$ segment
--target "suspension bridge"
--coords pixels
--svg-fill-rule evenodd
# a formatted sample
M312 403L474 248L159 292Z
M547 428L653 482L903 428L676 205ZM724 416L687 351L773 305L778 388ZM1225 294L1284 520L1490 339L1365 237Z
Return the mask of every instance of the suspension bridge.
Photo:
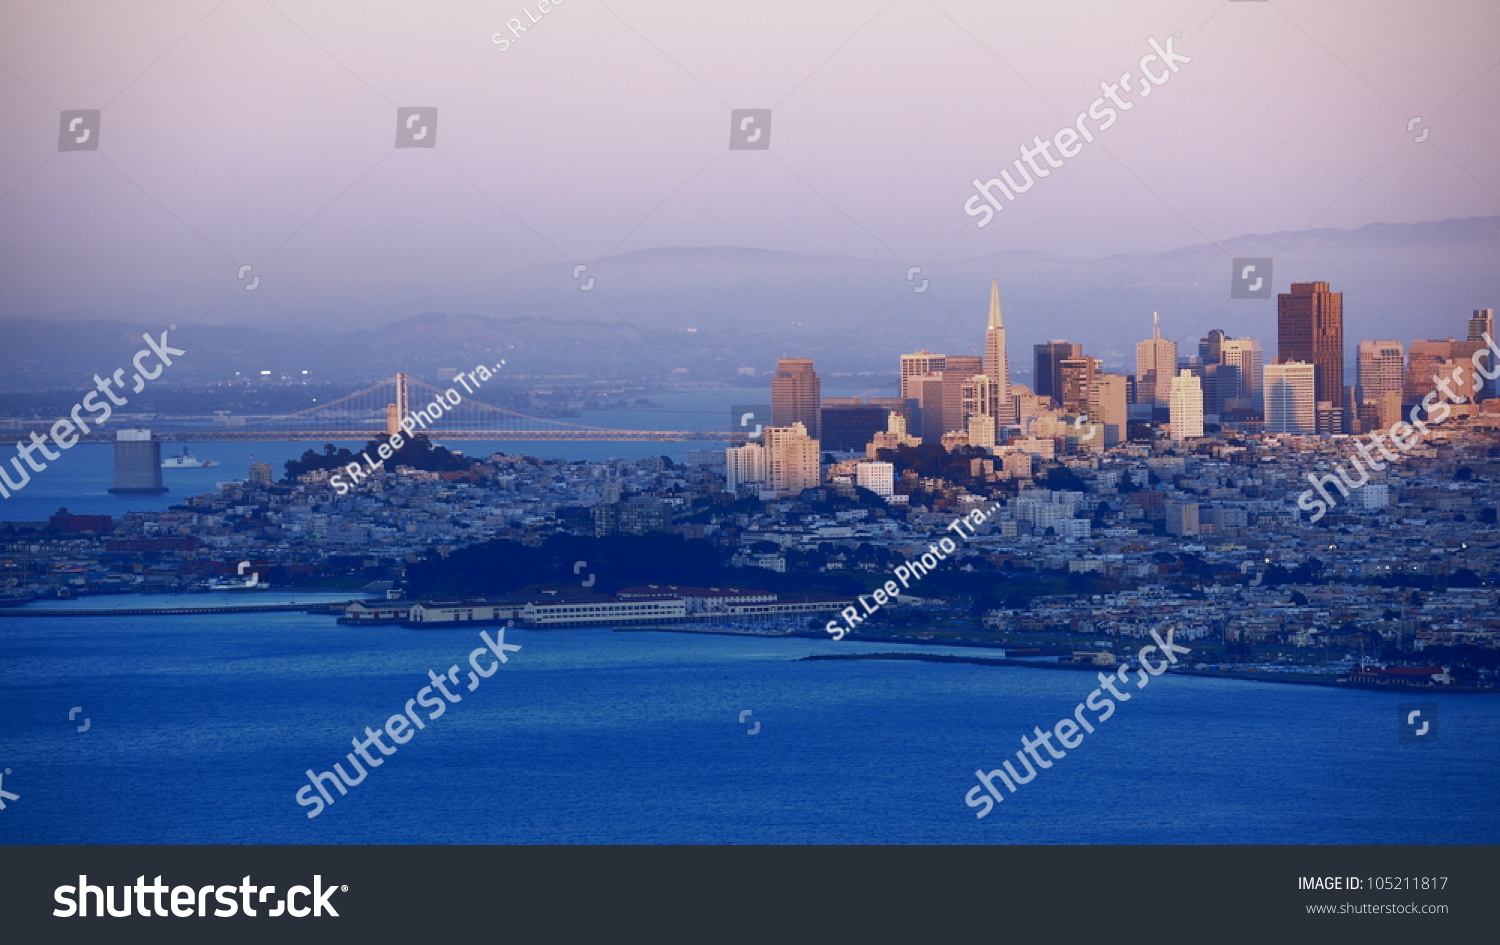
M283 416L262 418L226 417L209 427L185 425L165 417L143 420L124 418L112 420L110 429L97 428L81 438L82 442L113 443L117 427L134 425L149 426L158 439L168 442L220 441L304 441L368 440L401 430L401 420L420 412L414 431L438 440L568 441L645 442L655 441L746 442L750 433L726 428L702 430L656 430L618 429L543 418L484 403L464 394L461 384L444 389L401 374L343 397ZM45 433L47 428L23 421L15 429ZM456 393L459 403L451 403Z

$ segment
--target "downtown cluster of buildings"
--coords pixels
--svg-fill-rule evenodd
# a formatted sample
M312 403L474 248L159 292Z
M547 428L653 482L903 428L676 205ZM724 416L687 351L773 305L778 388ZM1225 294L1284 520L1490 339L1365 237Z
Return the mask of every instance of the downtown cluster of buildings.
M1110 373L1079 344L1060 339L1033 346L1033 386L1012 384L998 284L992 282L984 355L946 355L924 350L900 356L897 398L824 398L812 358L781 358L771 382L770 424L755 441L726 451L728 489L756 491L766 497L795 495L833 475L892 498L896 471L879 451L923 444L982 447L1005 478L1029 478L1034 462L1072 453L1105 451L1130 439L1149 440L1157 429L1179 444L1199 440L1212 431L1323 436L1355 434L1397 426L1458 370L1495 351L1493 309L1474 310L1464 340L1370 341L1358 343L1357 384L1346 386L1342 294L1317 281L1293 283L1279 298L1276 356L1267 364L1260 341L1211 330L1199 341L1196 355L1183 355L1175 342L1164 338L1155 312L1151 337L1137 344L1135 374ZM1475 403L1493 396L1495 383L1475 371L1457 396ZM830 471L821 464L826 453L842 461Z

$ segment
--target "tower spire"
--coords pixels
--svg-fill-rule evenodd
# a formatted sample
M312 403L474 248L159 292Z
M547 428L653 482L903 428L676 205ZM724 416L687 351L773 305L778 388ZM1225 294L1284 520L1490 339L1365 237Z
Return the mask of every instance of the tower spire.
M996 402L994 412L997 430L1015 422L1016 416L1012 397L1006 345L1006 339L998 288L998 280L992 279L985 352L983 364L984 371L994 382Z
M1161 334L1159 322L1159 313L1154 311L1153 314L1153 339L1161 339Z

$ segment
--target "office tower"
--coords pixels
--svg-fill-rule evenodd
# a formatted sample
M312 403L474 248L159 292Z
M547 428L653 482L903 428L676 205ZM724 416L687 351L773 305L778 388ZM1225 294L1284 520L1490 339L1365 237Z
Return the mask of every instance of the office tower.
M248 481L253 484L260 484L269 485L273 483L273 469L270 464L262 462L250 463Z
M1062 340L1052 340L1047 343L1034 345L1034 363L1033 386L1035 395L1050 397L1056 402L1060 398L1061 380L1061 360L1082 357L1082 346Z
M856 451L863 450L874 434L883 431L886 427L887 409L879 405L857 403L857 398L855 403L831 403L826 399L821 410L821 448L830 451Z
M1099 360L1085 355L1066 359L1060 362L1060 385L1054 398L1059 402L1062 410L1074 417L1087 414L1089 392L1101 367Z
M993 280L986 334L986 344L983 373L990 375L995 381L997 393L997 411L995 418L999 426L1014 424L1016 420L1015 406L1011 391L1005 335L997 280Z
M1263 383L1265 403L1265 431L1275 433L1310 434L1316 433L1315 365L1305 362L1265 365Z
M916 397L915 388L915 379L931 374L935 374L945 369L947 360L946 355L933 353L924 349L912 354L902 355L900 359L900 394L902 399L912 399Z
M1204 436L1203 407L1203 396L1200 378L1187 369L1181 369L1171 382L1169 400L1171 435L1175 441Z
M1494 324L1493 309L1475 309L1468 323L1468 340L1472 345L1473 351L1477 351L1480 346L1486 346L1485 334L1494 339ZM1479 400L1495 398L1497 391L1497 379L1486 379L1481 376L1477 379L1482 385L1476 392L1475 399Z
M160 441L154 439L150 431L145 429L119 429L114 449L114 485L108 490L111 494L132 495L158 494L169 491L163 484Z
M1137 403L1159 405L1167 405L1169 398L1171 380L1176 371L1176 343L1161 337L1158 313L1153 312L1153 338L1138 343L1136 347L1136 365Z
M1200 364L1205 368L1210 365L1221 363L1221 352L1223 342L1229 339L1227 333L1221 329L1212 329L1199 342L1198 348Z
M883 497L888 497L894 494L894 465L889 462L874 461L857 463L855 484Z
M915 406L915 421L912 425L914 431L924 443L937 443L944 431L944 418L943 413L944 391L942 375L938 373L911 378L912 401Z
M1202 370L1204 412L1205 416L1218 418L1226 412L1228 401L1242 399L1243 383L1239 366L1235 364L1211 363L1204 366Z
M997 389L993 378L983 373L976 373L967 378L962 385L962 396L961 411L970 445L992 448L997 444L998 431L995 419L997 408Z
M940 373L942 384L942 434L965 430L968 415L964 408L964 393L966 385L974 375L984 373L983 359L976 355L949 355L946 360L946 366ZM998 407L998 397L993 401Z
M1390 392L1403 393L1405 355L1403 345L1397 340L1360 341L1358 348L1357 381L1360 403L1378 403L1384 394Z
M1104 423L1104 447L1114 446L1126 439L1128 422L1128 378L1124 375L1101 373L1095 375L1089 394L1087 414L1091 421Z
M1342 408L1344 395L1343 362L1342 293L1329 291L1328 282L1293 282L1290 293L1278 294L1278 360L1283 364L1296 361L1314 364L1315 402L1324 402L1335 408ZM1334 428L1318 432L1342 432Z
M1494 339L1494 322L1493 309L1476 309L1469 320L1468 327L1468 340L1472 342L1483 342L1485 333Z
M820 434L821 385L819 377L814 371L813 361L809 358L780 358L771 382L772 398L772 421L776 426L785 427L798 422L803 424L809 436L816 440Z
M1259 340L1250 338L1229 338L1220 342L1220 363L1237 367L1240 380L1240 392L1232 397L1249 401L1252 407L1259 408L1261 399L1261 383L1263 371L1263 353ZM1226 392L1226 400L1231 399Z
M740 447L733 447L725 450L727 491L734 492L741 486L750 483L766 483L766 448L759 443L751 443Z
M1468 396L1474 391L1474 379L1483 380L1473 369L1472 356L1478 350L1486 347L1483 341L1458 341L1450 338L1443 340L1430 339L1413 341L1408 351L1406 376L1403 386L1404 401L1409 404L1419 403L1429 392L1435 391L1437 379L1456 377L1449 387L1457 394ZM1462 369L1462 373L1455 375L1455 369Z
M778 497L795 496L805 489L817 487L821 481L821 462L819 441L809 435L805 425L798 420L785 427L773 426L764 431L766 458L766 480Z

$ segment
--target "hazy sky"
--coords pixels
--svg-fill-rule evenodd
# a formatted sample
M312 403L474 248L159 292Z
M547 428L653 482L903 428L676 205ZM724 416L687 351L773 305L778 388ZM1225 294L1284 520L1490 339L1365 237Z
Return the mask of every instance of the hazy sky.
M1165 249L1252 233L1499 214L1500 5L1490 0L1256 0L779 2L564 0L542 15L536 0L424 3L245 0L120 3L43 0L0 5L0 314L161 312L192 322L228 296L211 323L255 321L268 301L237 290L243 263L286 311L480 286L524 265L582 262L656 246L745 246L885 259L901 267L1020 249L1087 257ZM990 178L1037 134L1047 138L1100 97L1100 80L1114 81L1175 32L1175 50L1193 59L1132 109L982 230L963 211L974 177ZM728 150L733 108L772 108L771 150ZM436 148L393 148L400 106L437 107ZM100 108L99 149L58 152L60 113Z

